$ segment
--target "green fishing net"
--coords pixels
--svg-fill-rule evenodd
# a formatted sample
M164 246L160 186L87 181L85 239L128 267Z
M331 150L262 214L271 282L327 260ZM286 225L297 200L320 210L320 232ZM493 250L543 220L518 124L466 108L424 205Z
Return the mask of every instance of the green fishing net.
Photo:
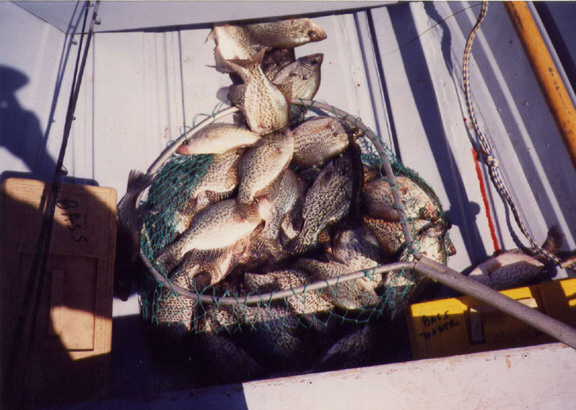
M176 285L188 291L190 295L183 295L169 284L173 277L159 264L155 264L155 254L177 238L178 212L186 206L193 189L204 176L213 156L208 155L181 156L176 154L171 156L161 168L141 204L139 209L148 210L144 223L141 245L143 253L152 266L165 280L160 281L152 275L147 275L140 292L142 315L153 326L169 330L169 334L180 340L188 334L233 334L256 330L271 333L282 333L282 329L311 329L321 334L332 327L348 323L363 324L379 318L397 315L405 306L415 301L434 286L432 282L410 269L400 269L378 275L373 268L364 270L362 280L376 291L377 298L360 298L351 308L346 300L355 281L341 282L336 278L335 282L318 287L309 282L296 280L291 287L279 280L272 280L257 291L238 286L213 286L197 289L193 283L178 282ZM434 224L443 226L440 237L433 240L434 251L442 254L439 261L445 263L450 251L450 243L447 232L449 226L439 200L431 187L414 171L404 166L378 136L357 127L359 118L344 118L352 131L358 134L357 144L361 147L363 164L379 171L377 178L387 179L382 167L384 161L389 162L396 176L404 176L415 182L430 198L439 212ZM413 220L409 221L413 242L404 244L399 260L414 261L414 251L427 255L430 241ZM383 259L382 264L396 261ZM404 234L399 234L399 240L404 241ZM303 286L303 292L294 289ZM282 291L283 297L275 298Z

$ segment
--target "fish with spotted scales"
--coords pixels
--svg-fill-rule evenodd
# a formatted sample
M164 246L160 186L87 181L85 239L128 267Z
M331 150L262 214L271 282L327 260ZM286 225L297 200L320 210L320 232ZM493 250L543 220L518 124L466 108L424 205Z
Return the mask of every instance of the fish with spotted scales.
M302 254L318 246L318 237L325 228L336 223L346 216L350 208L353 192L353 188L351 156L345 153L329 162L323 169L306 194L302 211L303 227L299 235L287 244L287 251L293 254ZM325 200L330 197L330 201Z
M197 213L209 205L230 198L237 187L239 183L239 177L238 164L244 151L243 149L231 149L222 154L214 155L211 160L204 176L193 189L184 205L174 213L174 218L175 222L174 229L177 235L181 234L188 229L192 220Z
M229 65L229 60L242 59L246 60L253 59L257 53L268 48L289 49L311 42L321 41L327 38L325 31L315 22L307 18L293 18L289 19L272 19L266 22L246 24L237 24L219 23L215 25L207 40L213 39L217 45L214 51L216 63L216 69L221 72L233 72L234 68Z
M501 252L489 258L478 265L470 272L469 277L478 281L496 290L500 290L529 285L532 282L545 270L547 260L535 250L530 250L526 253L519 249L513 249L507 251ZM564 236L558 227L554 225L550 228L546 239L541 248L553 255L557 255L564 241Z
M391 187L391 183L381 178L377 178L365 184L362 194L364 207L364 210L367 216L384 219L389 221L398 222L400 217L394 203ZM438 211L433 201L425 191L415 182L409 178L399 175L396 179L396 186L400 192L403 205L403 209L407 218L419 218L434 221L438 219Z
M271 82L263 73L261 65L265 49L254 56L254 60L231 60L227 62L242 79L243 84L231 87L228 97L232 103L240 109L251 131L259 135L265 135L282 129L288 125L289 119L289 102L291 98L290 87L286 86L282 90Z
M305 271L297 269L287 269L276 271L263 274L251 273L245 273L244 278L244 282L247 289L252 292L260 292L264 293L274 291L285 290L302 286L311 283L311 278ZM334 308L334 305L320 296L321 292L310 290L301 295L290 296L285 300L293 313L300 315L316 314L322 312L327 312Z
M257 142L260 138L260 136L243 127L232 124L224 123L212 123L189 137L177 148L176 153L182 155L215 154L223 154L232 149L250 146Z
M115 294L123 300L127 300L130 295L132 283L136 277L139 266L139 258L141 234L144 221L143 211L136 209L137 200L141 192L152 184L153 178L137 170L133 170L129 173L126 193L120 201L117 208L118 224L116 246L116 255L114 273L114 288Z
M232 245L241 239L251 234L268 214L270 207L269 202L263 198L259 203L252 203L245 210L244 216L239 215L236 208L236 203L234 199L228 199L209 206L198 213L193 220L188 230L157 254L155 258L156 263L164 266L167 271L171 271L183 259L184 255L194 249L199 250L217 249Z
M240 175L240 183L236 200L241 214L253 201L259 195L263 195L270 186L288 165L293 155L294 143L293 135L288 128L283 131L274 133L263 138L252 147L247 150L239 165Z
M320 116L308 120L293 130L294 140L294 154L293 163L298 166L304 168L322 165L323 163L345 151L349 145L349 138L347 133L340 120L336 118Z

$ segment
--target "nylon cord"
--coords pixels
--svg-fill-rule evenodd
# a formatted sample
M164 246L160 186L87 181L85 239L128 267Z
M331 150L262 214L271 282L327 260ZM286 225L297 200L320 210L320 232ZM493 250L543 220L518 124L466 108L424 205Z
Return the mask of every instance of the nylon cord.
M486 16L489 2L483 1L480 13L474 26L468 37L464 51L463 64L463 82L467 109L484 156L485 163L488 167L490 177L492 182L498 193L509 207L518 226L522 233L530 243L533 248L547 259L555 264L560 264L561 260L551 253L541 247L534 239L526 227L500 173L499 163L493 152L493 148L490 142L482 132L478 123L474 110L471 97L469 67L472 47L475 36Z

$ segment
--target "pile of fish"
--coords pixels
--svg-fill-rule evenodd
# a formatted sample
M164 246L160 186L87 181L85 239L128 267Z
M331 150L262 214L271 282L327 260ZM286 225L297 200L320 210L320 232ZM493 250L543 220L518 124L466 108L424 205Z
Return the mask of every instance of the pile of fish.
M202 304L193 299L179 296L162 286L154 302L156 322L173 343L193 346L208 365L226 375L226 381L256 377L271 371L363 365L381 342L374 324L365 323L372 314L385 312L392 316L426 289L425 279L410 271L370 274L370 269L384 263L414 260L405 240L397 209L393 203L391 184L384 179L380 167L363 164L358 140L363 134L345 121L331 116L306 116L306 110L289 104L293 98L313 99L321 83L322 53L295 59L293 47L327 38L323 30L309 19L290 19L269 23L216 26L211 36L216 42L216 66L219 71L232 74L234 83L227 96L240 112L233 123L214 123L192 134L177 150L178 158L211 158L202 178L192 186L173 189L174 194L187 190L185 204L169 217L175 233L174 240L154 252L150 260L176 286L199 294L250 295L293 289L360 270L368 271L364 277L268 303L229 306ZM444 264L455 251L447 236L448 225L430 188L408 175L398 175L397 183L418 251ZM153 185L152 190L172 189Z

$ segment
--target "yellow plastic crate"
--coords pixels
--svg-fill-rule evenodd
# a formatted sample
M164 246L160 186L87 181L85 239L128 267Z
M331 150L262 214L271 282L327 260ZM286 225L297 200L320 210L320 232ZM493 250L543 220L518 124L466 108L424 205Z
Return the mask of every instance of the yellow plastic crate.
M439 357L539 344L553 341L554 340L526 324L472 297L464 297L445 299L411 305L407 311L408 323L413 354L415 359ZM576 326L576 278L567 280L547 282L540 285L506 290L501 293L572 326Z

